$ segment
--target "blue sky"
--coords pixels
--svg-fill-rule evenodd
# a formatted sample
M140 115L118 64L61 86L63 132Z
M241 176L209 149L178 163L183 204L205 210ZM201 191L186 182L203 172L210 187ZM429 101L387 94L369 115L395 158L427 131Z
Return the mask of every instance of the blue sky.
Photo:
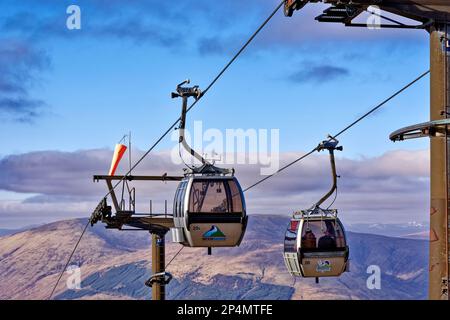
M18 2L3 0L0 6L0 70L5 72L0 77L0 135L2 139L0 158L35 151L68 151L110 148L128 131L132 131L134 145L144 151L179 115L180 101L170 99L170 93L179 82L187 78L204 88L240 46L277 4L276 0L228 1L219 6L210 1L183 1L175 6L171 2L151 1L109 1L103 0L77 1L47 0ZM313 20L327 6L312 4L290 18L285 18L280 11L218 83L189 115L189 121L202 120L205 128L280 129L280 152L300 153L313 147L329 133L334 133L429 68L428 34L424 31L347 29L340 25L322 24ZM346 158L355 160L380 156L386 152L400 149L413 151L427 149L429 141L420 140L394 144L388 140L389 133L404 126L425 121L429 118L429 81L427 77L342 137ZM82 30L66 30L66 7L75 3L81 7ZM161 151L170 149L174 142L166 138L156 150Z
M208 14L195 13L190 21L191 12L179 13L188 23L153 12L160 2L145 7L146 12L134 13L133 6L140 7L137 3L120 4L116 2L78 1L82 14L82 29L69 31L65 27L67 1L34 1L18 6L13 2L2 2L2 17L9 18L27 14L34 17L29 28L11 27L1 37L24 42L48 60L48 66L30 72L34 78L28 89L30 97L44 101L39 116L33 117L26 123L5 119L0 130L2 136L7 137L14 131L14 139L3 139L2 154L20 153L32 150L75 150L110 146L125 132L132 131L136 145L144 150L179 114L179 102L168 98L176 83L188 77L204 88L236 49L255 28L276 1L267 0L259 7L249 5L223 18L225 27L207 18ZM220 128L279 128L281 132L281 151L305 150L328 134L337 130L428 68L428 52L427 35L425 31L350 30L338 25L319 24L311 19L322 7L311 5L306 13L300 12L289 20L280 13L274 19L191 115L191 119L203 120L206 127ZM428 78L343 138L351 155L375 155L397 147L388 141L387 135L398 127L426 120L428 116ZM161 44L149 35L129 36L107 29L113 26L119 28L135 22L137 16L150 27L170 31L178 29L188 35L181 44ZM216 40L225 38L219 48L202 51L201 42L205 36ZM299 35L283 36L272 30L285 23L292 26L291 32ZM403 148L425 148L428 141L404 143ZM41 27L46 16L51 27ZM221 13L219 8L209 5L216 14ZM233 7L230 3L224 10L227 14ZM245 13L253 7L256 13ZM325 32L335 28L334 35ZM167 139L162 149L170 146ZM24 24L30 24L30 20L24 18ZM102 12L102 4L109 9ZM108 24L108 19L119 22ZM185 1L193 5L200 2Z

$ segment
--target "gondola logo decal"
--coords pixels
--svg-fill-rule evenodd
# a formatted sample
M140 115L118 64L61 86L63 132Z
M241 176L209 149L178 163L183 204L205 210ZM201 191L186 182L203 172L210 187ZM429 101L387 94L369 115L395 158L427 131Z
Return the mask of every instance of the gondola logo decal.
M326 260L319 260L317 264L316 271L321 273L330 272L331 270L331 265L330 261Z
M225 235L218 227L213 225L210 230L204 233L203 236L203 240L207 240L220 241L226 240L226 236Z

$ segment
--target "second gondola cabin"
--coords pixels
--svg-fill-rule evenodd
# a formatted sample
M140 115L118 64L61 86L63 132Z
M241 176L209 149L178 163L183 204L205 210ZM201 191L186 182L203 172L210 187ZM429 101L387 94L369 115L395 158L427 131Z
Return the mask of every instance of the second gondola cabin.
M239 245L245 232L247 224L247 219L245 202L241 187L237 179L233 176L220 175L216 173L211 175L205 174L194 174L190 173L180 183L176 191L173 208L174 224L175 228L172 229L172 233L173 241L192 247L231 247Z
M329 140L321 142L317 149L318 151L327 150L329 151L333 183L331 189L315 204L309 209L295 212L291 219L285 235L284 252L284 259L287 269L293 276L312 277L316 278L317 283L321 277L328 277L339 276L344 272L349 270L349 250L343 225L337 215L337 210L333 209L323 209L320 207L333 193L337 191L337 177L334 153L335 150L342 151L342 147L338 147L338 142L334 137L329 137Z
M335 210L325 210L317 215L312 215L308 212L304 212L294 215L290 222L286 232L284 246L284 258L287 269L293 276L312 277L316 278L325 277L333 277L341 275L344 272L349 270L349 252L344 227L336 215Z

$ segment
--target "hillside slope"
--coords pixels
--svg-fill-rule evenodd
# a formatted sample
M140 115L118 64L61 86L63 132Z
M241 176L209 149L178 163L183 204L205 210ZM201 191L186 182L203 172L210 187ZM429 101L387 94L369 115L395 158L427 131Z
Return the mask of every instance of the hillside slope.
M351 271L336 279L323 279L317 286L312 279L294 279L286 271L282 257L284 231L289 219L279 216L254 215L249 218L248 231L240 248L215 249L212 256L207 256L204 249L185 248L168 269L175 277L168 287L168 299L425 299L427 291L427 271L428 241L394 238L368 234L348 233L351 253ZM63 278L56 292L57 299L146 299L150 297L149 289L143 285L150 275L150 264L151 252L149 235L144 232L122 232L104 229L100 224L87 231L71 263L81 266L82 290L68 290L66 286L67 273ZM58 222L0 238L0 299L46 299L50 293L53 285L85 223L82 219ZM369 290L366 285L367 274L366 270L369 265L378 265L382 272L382 290ZM167 260L171 258L180 247L167 239Z

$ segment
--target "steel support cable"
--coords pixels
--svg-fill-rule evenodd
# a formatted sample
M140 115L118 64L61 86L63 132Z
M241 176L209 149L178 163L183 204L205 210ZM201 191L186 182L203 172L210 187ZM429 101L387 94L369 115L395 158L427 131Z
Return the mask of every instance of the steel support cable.
M243 190L244 193L262 183L276 175L280 173L286 169L290 167L296 163L304 159L314 153L317 149L317 147L315 147L315 148L293 161L284 166L272 174L267 176L260 180Z
M48 299L49 300L51 299L61 279L71 260L78 246L90 223L89 219L83 230L78 240L69 257L69 258L66 263L55 284Z
M409 83L399 90L386 99L376 106L357 119L346 127L333 136L332 137L332 138L336 138L344 133L361 121L365 118L373 113L402 93L419 81L430 73L430 70L428 70Z
M279 9L283 6L285 1L283 0L275 8L271 13L245 43L240 49L232 58L221 70L217 75L210 83L202 93L202 95L189 106L186 112L189 112L206 94L222 76L226 71L235 61L254 39L273 17ZM156 141L144 154L114 186L106 194L103 198L108 197L115 188L126 179L131 173L155 148L171 131L178 123L182 119L179 117ZM86 226L68 260L65 267L62 271L54 288L49 298L50 300L56 288L69 263L89 224L89 220Z
M430 70L428 70L393 94L389 97L371 109L363 115L351 123L328 140L330 142L334 138L338 137L360 122L367 117L379 109L387 103L405 91L420 80L430 73ZM276 175L295 164L309 156L319 149L316 147L304 155L287 164L271 175L267 176L243 190L245 192L253 188Z
M165 266L165 269L169 268L168 267L175 259L181 252L184 248L186 246L181 246L181 247L178 251Z

